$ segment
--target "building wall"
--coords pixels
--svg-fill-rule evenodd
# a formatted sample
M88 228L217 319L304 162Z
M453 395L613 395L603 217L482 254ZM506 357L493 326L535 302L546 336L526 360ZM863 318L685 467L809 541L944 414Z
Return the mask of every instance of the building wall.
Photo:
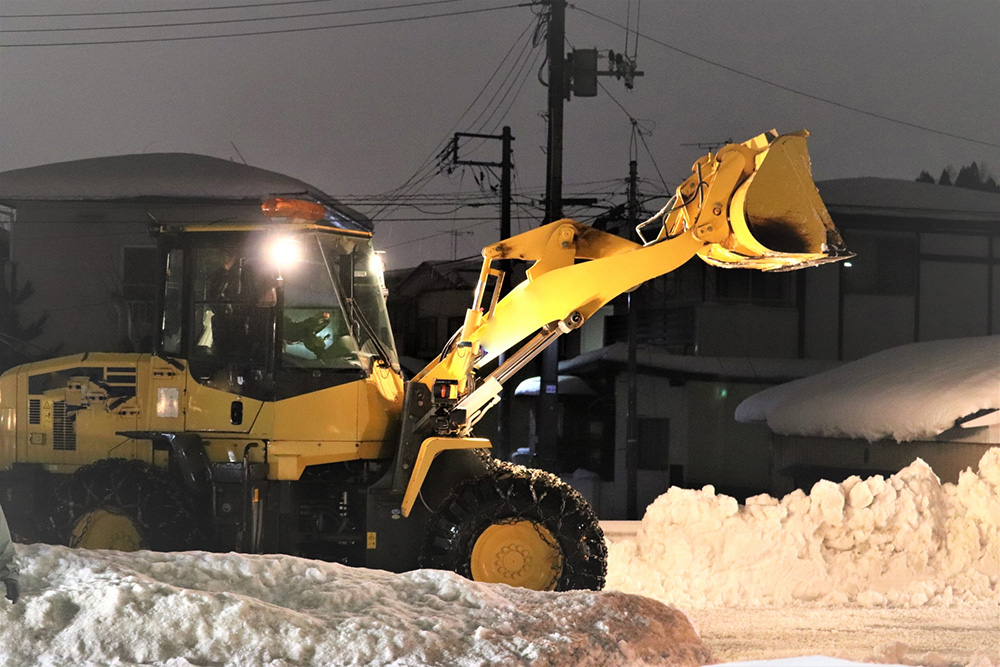
M804 310L803 329L804 357L809 359L838 360L840 329L840 263L823 265L805 270L802 280L804 287L803 306Z
M770 474L769 439L752 427L735 421L732 416L740 402L770 385L753 383L693 381L685 385L689 394L688 460L684 482L686 487L697 488L710 484L719 491L741 499L767 490Z
M22 306L22 320L30 321L46 312L50 315L43 332L33 343L46 348L62 344L60 354L121 350L126 332L126 307L122 293L124 247L152 247L156 244L149 232L151 224L198 220L226 220L238 216L260 216L260 205L220 204L201 206L190 202L182 204L78 202L19 202L16 207L16 220L11 226L11 257L17 268L19 280L32 282L35 292Z
M21 305L21 316L24 321L32 321L44 313L48 313L48 319L42 334L32 342L46 348L62 345L60 352L66 354L87 351L116 351L123 332L121 302L113 297L121 288L122 246L150 245L151 241L145 227L131 223L79 222L48 222L40 224L26 224L19 213L13 236L13 260L17 267L19 280L32 283L35 294Z
M865 229L844 228L845 241L859 254L851 262L838 264L840 293L840 358L849 361L889 348L913 342L995 334L1000 332L1000 236L967 231L933 232L886 230L870 225ZM811 268L808 280L822 280ZM809 333L819 328L808 320Z
M705 304L696 309L696 349L699 356L796 358L798 354L799 338L799 316L796 308L745 304L722 305L718 304Z
M856 359L889 348L913 342L914 336L915 298L907 296L861 295L853 294L843 296L843 308L842 340L840 358L846 361Z
M667 465L655 470L638 467L636 498L640 518L647 506L672 485L696 488L711 484L721 493L727 493L740 498L764 492L769 488L771 472L769 432L737 422L731 418L737 404L767 385L734 382L688 381L681 386L673 386L667 377L640 374L637 379L637 411L639 420L669 420L668 434L662 442L640 442L638 446L667 448ZM628 503L626 474L627 374L619 373L615 380L616 417L614 433L615 443L614 480L602 482L586 472L564 475L565 479L579 489L594 505L602 519L626 519ZM658 459L646 452L639 459Z
M1000 425L975 429L955 428L933 440L914 441L901 443L889 440L870 442L854 439L771 435L773 457L770 493L779 497L799 487L808 492L818 479L827 479L838 483L850 475L865 477L880 475L887 477L912 463L919 458L929 465L942 482L956 483L961 472L967 469L977 470L979 462L988 449L1000 445ZM758 426L762 432L767 432L766 426Z
M1000 292L997 288L1000 274L1000 238L990 238L984 235L924 233L920 239L919 320L919 340L930 340L955 337L985 335L999 332Z
M417 322L419 326L431 328L432 331L417 331L417 340L421 341L417 355L428 358L439 353L449 339L462 324L467 310L472 304L472 292L463 290L437 290L425 292L417 296Z

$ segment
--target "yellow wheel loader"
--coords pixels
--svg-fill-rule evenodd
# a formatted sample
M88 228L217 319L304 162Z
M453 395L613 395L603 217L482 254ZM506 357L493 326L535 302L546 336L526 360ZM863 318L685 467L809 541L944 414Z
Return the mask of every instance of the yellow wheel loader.
M0 493L13 530L25 539L93 548L174 550L199 549L292 554L396 571L425 567L446 568L477 580L545 590L600 589L604 583L607 550L596 517L585 499L552 474L491 459L489 441L474 436L474 425L497 400L503 383L561 334L577 328L614 297L697 256L717 266L787 270L848 257L812 181L804 134L765 134L701 158L669 204L639 228L639 244L563 218L486 248L480 278L464 323L437 357L407 383L400 372L385 307L381 264L372 247L371 229L315 201L277 199L262 203L268 223L159 224L158 336L150 353L88 353L23 365L0 375ZM526 278L502 297L501 259L531 262Z

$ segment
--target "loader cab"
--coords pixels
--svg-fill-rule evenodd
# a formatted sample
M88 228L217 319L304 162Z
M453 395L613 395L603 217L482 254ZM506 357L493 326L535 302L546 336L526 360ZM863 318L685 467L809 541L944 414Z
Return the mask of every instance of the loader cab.
M312 224L285 224L190 228L164 231L159 238L162 283L157 317L161 324L155 352L166 359L187 360L191 376L200 384L261 401L279 400L366 378L376 365L400 371L386 311L380 258L373 251L370 235L325 228Z

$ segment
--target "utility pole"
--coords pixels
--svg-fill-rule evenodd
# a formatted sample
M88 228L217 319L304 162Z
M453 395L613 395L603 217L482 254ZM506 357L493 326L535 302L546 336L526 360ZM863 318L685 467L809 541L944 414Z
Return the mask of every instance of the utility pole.
M458 238L461 236L471 236L474 232L470 230L464 231L454 229L448 233L452 236L452 245L451 260L456 260L457 256Z
M550 14L547 43L549 66L548 95L548 121L546 185L546 211L545 222L551 222L562 218L562 175L564 102L566 94L565 58L563 49L565 40L565 0L549 0Z
M547 53L549 64L548 89L548 123L545 215L544 224L563 218L562 206L564 102L569 99L571 93L579 97L592 97L598 94L597 76L611 76L623 79L627 88L633 88L635 76L642 76L643 72L637 70L635 57L608 52L609 69L605 71L598 71L598 53L596 49L576 49L567 57L564 52L566 0L546 0L548 7ZM556 470L558 454L558 344L544 348L541 357L540 381L536 420L536 443L534 453L539 467Z
M566 86L564 46L565 40L565 0L549 0L549 19L547 43L549 65L548 88L548 119L545 224L562 218L563 121ZM552 470L557 469L558 445L558 343L547 347L542 353L538 401L536 419L536 444L534 453L540 468Z
M511 234L511 217L512 195L511 187L512 167L512 147L513 137L509 126L504 126L501 135L493 135L462 133L455 133L452 142L452 164L459 165L501 167L501 214L499 234L501 240L509 239ZM502 143L500 162L487 161L465 160L459 158L458 150L459 138L499 139ZM510 455L510 432L509 427L512 403L510 400L501 400L499 407L499 417L497 425L496 449L506 457ZM500 265L505 281L500 294L504 294L508 291L512 264L511 260L502 260ZM500 356L499 362L503 363L504 355Z
M627 293L627 336L628 340L627 373L627 403L625 460L626 478L626 515L628 520L639 520L637 492L638 446L637 374L637 305L633 299L635 291ZM638 222L637 167L636 159L629 162L628 201L628 216L630 236L635 234L634 230Z
M513 137L509 126L504 126L501 135L491 135L459 132L454 134L452 141L451 161L453 165L501 167L501 201L500 240L510 239L511 225L511 198L512 148ZM501 162L489 161L465 160L458 158L459 138L473 138L499 140L502 142Z

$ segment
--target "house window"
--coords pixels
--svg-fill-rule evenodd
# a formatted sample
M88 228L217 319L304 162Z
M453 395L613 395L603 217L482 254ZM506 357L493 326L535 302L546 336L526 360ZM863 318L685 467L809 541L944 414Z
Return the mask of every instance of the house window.
M726 269L718 268L714 270L716 287L716 296L721 301L738 301L766 305L790 305L793 295L790 273L784 272L774 273L748 269Z
M845 294L858 294L892 296L913 296L916 290L917 244L915 235L910 234L860 231L845 232L845 245L856 254L848 263L842 264Z
M15 218L15 209L6 206L0 205L0 268L7 261L11 261L11 245L10 240L13 222Z

